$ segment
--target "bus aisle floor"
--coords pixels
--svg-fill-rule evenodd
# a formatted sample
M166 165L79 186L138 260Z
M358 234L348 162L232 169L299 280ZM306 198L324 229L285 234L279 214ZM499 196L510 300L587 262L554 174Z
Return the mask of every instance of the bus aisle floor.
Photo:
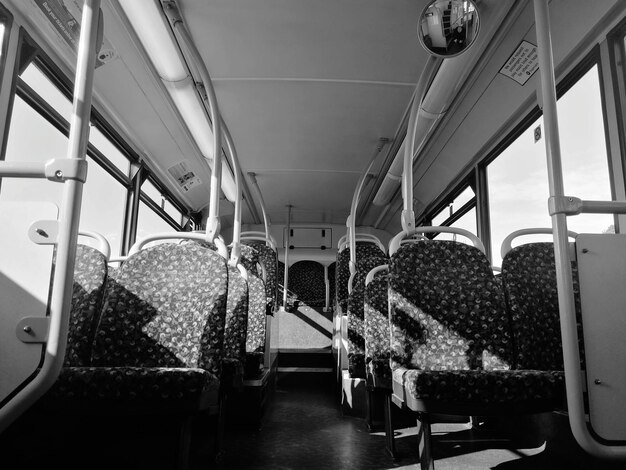
M398 459L394 460L385 452L385 431L369 432L365 419L343 416L337 399L333 373L279 373L273 400L269 403L261 429L252 430L243 426L228 426L221 456L215 465L198 467L194 470L233 470L261 469L284 470L317 469L348 470L419 469L417 427L395 429ZM536 415L533 419L504 423L492 419L483 421L472 429L457 419L442 417L441 422L433 424L435 463L435 470L556 470L618 470L618 465L595 460L578 447L571 434L566 415L551 414Z

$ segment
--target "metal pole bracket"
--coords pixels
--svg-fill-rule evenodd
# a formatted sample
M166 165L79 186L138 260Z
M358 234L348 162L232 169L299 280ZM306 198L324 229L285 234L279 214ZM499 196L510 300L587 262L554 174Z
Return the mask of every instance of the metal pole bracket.
M577 215L581 213L583 208L583 201L579 198L567 196L554 196L549 198L548 203L549 214L552 216L558 214L573 215Z
M88 165L86 160L75 158L65 158L61 159L52 159L45 163L45 175L48 180L58 182L63 182L67 180L76 180L82 183L86 183Z
M47 342L50 321L50 317L25 317L18 322L16 329L16 335L23 343L43 343Z

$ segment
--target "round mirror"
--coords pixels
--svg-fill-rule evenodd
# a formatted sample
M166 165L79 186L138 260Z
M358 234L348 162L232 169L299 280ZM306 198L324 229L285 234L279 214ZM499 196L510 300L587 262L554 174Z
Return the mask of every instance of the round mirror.
M479 27L479 18L476 6L472 0L434 0L423 10L418 27L418 36L422 45L432 54L444 58L450 58L458 55L470 47L478 35Z

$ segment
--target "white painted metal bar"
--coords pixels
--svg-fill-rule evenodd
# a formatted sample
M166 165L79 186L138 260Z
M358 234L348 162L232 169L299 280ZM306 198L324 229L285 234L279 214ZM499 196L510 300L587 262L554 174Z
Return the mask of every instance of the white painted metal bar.
M284 271L283 288L283 310L285 310L287 305L288 279L288 271L289 263L288 265L289 254L291 222L291 213L292 205L287 205L288 212L287 219L287 237L285 241L284 266L285 265Z
M626 459L626 446L610 445L599 442L590 431L586 419L583 397L583 382L581 377L579 348L569 246L566 213L553 213L551 217L554 236L554 245L563 350L568 414L571 428L576 441L590 454L603 458L616 459ZM550 198L564 198L564 189L558 125L556 86L550 25L548 0L534 0L534 9L538 48L539 66L543 104Z
M222 131L224 134L224 138L232 161L236 192L234 212L233 231L231 254L229 262L232 266L237 266L239 262L241 254L241 245L242 193L241 170L235 146L230 132L222 118L221 120Z
M56 259L50 304L49 328L43 361L39 373L0 410L0 431L3 430L48 390L56 380L61 369L64 358L68 331L74 267L82 196L83 182L76 179L64 180L63 195L60 208L59 229L56 250ZM88 144L93 82L97 50L103 31L102 17L100 10L100 0L84 0L77 57L73 102L67 159L85 159Z
M361 192L365 183L367 176L380 153L389 140L385 138L380 138L377 147L368 164L365 168L358 181L353 195L350 214L347 221L349 242L350 246L350 259L349 263L350 279L348 283L348 293L351 294L352 290L353 279L356 274L356 214Z
M419 112L421 106L432 77L436 70L442 59L438 58L430 55L423 69L417 84L412 103L411 108L405 141L405 147L402 180L403 209L401 217L402 227L404 231L410 234L415 227L415 214L413 208L413 161L415 149L415 134Z
M203 88L207 95L202 98L206 100L209 110L209 115L213 128L213 166L211 174L209 211L206 228L206 235L207 241L212 242L220 235L219 205L221 186L222 165L221 156L222 137L221 120L216 96L210 75L198 50L193 41L174 1L167 1L163 3L165 13L182 44L186 54L190 58L190 62L196 67L202 81Z
M268 247L272 242L272 238L270 232L270 223L265 204L258 182L256 178L256 173L250 171L248 174L253 185L256 190L259 203L261 207L264 222L265 232L266 237L268 241Z

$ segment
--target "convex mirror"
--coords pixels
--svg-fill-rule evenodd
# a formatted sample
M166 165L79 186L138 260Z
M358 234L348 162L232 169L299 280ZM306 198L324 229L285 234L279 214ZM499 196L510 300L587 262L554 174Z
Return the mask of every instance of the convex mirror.
M418 36L423 47L435 56L446 58L457 56L469 48L476 38L479 30L479 16L475 3L470 0L433 0L423 11L418 26Z

